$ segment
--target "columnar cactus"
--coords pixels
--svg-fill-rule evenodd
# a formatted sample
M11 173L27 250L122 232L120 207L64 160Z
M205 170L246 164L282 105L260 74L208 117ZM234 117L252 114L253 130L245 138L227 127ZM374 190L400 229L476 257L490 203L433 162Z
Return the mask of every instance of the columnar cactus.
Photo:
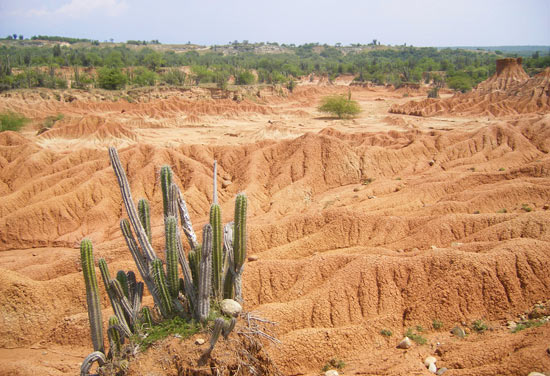
M152 244L152 234L150 220L150 209L149 202L145 199L140 199L138 203L138 210L140 221L144 229L146 234L150 244L151 242Z
M222 238L223 236L221 218L221 210L219 204L212 204L210 211L210 223L213 233L212 256L213 294L216 299L221 300L223 293L223 243Z
M105 354L103 332L103 325L102 320L98 286L95 270L92 243L89 239L83 239L80 246L82 267L86 288L86 292L89 318L91 330L91 334L94 350Z
M235 214L233 230L233 238L231 246L233 253L233 259L229 264L229 273L227 273L225 286L224 297L242 301L242 274L246 257L246 236L247 238L246 228L247 196L243 193L237 195L235 203ZM225 241L223 244L229 246L229 242Z
M111 278L106 261L102 257L98 261L99 267L105 288L109 297L113 310L119 321L119 324L123 329L126 335L130 336L132 333L130 326L129 321L120 301L117 296L115 291L111 288Z
M200 272L199 267L200 269L201 251L201 245L194 250L190 250L188 254L189 266L191 270L193 281L195 281L198 283L194 286L198 287L198 284Z
M208 317L210 308L210 297L212 274L212 228L210 224L206 224L203 229L203 240L201 253L201 257L198 290L198 321L205 322Z
M177 219L173 216L168 216L165 221L165 231L166 253L167 276L168 282L168 287L172 298L177 298L179 291L178 262L178 255L176 242L178 238L177 223Z
M168 287L162 261L159 259L155 259L152 263L153 275L155 283L155 289L160 298L161 305L159 307L163 316L166 317L171 317L173 309L173 304Z
M129 298L128 285L128 279L127 275L123 270L119 270L117 273L116 278L119 282L126 298Z
M108 335L111 352L114 357L118 357L120 353L121 349L122 342L121 337L119 331L117 327L119 324L119 319L115 316L111 316L109 319L109 327L107 331Z
M172 171L170 166L162 166L160 171L161 189L162 187L163 201L164 215L165 217L169 215L170 188L172 181Z
M104 353L100 351L94 351L85 358L81 366L80 376L88 376L91 368L94 363L97 362L101 368L107 361L107 360Z

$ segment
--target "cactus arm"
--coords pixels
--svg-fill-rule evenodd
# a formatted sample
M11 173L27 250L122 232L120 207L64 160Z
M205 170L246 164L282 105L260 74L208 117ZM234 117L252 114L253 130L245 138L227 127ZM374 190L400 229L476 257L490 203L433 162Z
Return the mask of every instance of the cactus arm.
M119 319L115 316L111 316L109 319L109 327L107 331L110 345L110 349L113 354L113 357L118 357L120 353L121 347L121 343L122 343L120 334L117 328L119 324Z
M103 334L103 326L99 296L99 292L94 263L93 250L92 242L88 239L83 239L80 246L82 267L86 288L87 303L88 309L88 314L91 330L91 334L94 350L103 353L105 352Z
M234 316L229 322L225 322L224 325L222 332L225 341L226 340L228 339L228 337L235 327L237 320Z
M106 261L102 257L98 261L99 267L105 288L109 297L113 310L119 321L119 323L124 330L125 333L128 337L132 334L122 307L120 302L116 295L115 291L111 288L110 284L111 278Z
M136 208L133 201L129 184L124 170L122 167L117 151L114 147L110 147L109 150L110 159L118 182L125 207L134 231L136 234L140 245L144 253L144 256L150 261L154 260L156 256L155 252L139 219Z
M117 273L116 278L118 280L120 284L125 297L128 298L129 298L128 278L125 272L121 270L120 269Z
M160 259L155 259L152 264L153 275L155 282L155 287L160 299L161 306L160 304L159 308L163 316L167 318L171 316L173 309L173 305L172 301L166 280L166 277L162 262Z
M213 284L212 288L214 293L214 298L221 300L223 293L223 263L222 234L221 211L219 205L215 204L212 204L210 210L210 224L212 227L213 232L212 255L212 266Z
M133 303L135 297L136 289L137 282L135 274L133 271L128 271L126 274L127 283L128 295L128 300Z
M246 243L247 239L246 224L247 198L245 194L242 193L237 195L235 203L235 224L233 238L234 266L234 279L235 299L242 302L242 280L241 280L244 267L244 263L246 256Z
M166 165L161 167L160 174L161 185L163 198L163 205L164 215L166 218L169 214L170 188L172 182L172 171L170 167Z
M148 239L150 244L152 244L152 234L150 220L150 209L149 202L145 199L140 199L138 203L138 210L140 221L144 229Z
M144 283L139 281L136 285L135 289L135 293L131 302L132 304L132 308L134 315L136 318L141 308L142 299L143 295L144 287Z
M101 367L105 364L107 360L104 353L103 353L99 351L94 351L85 358L81 366L80 373L81 376L88 376L93 363L98 362L99 366Z
M172 199L177 203L177 209L178 207L182 227L185 234L187 238L191 249L195 249L198 245L197 237L193 229L186 203L181 192L178 187L174 185L175 186Z
M224 253L224 257L222 275L224 286L224 298L233 298L233 276L231 271L233 270L233 231L234 221L227 223L224 227L224 237L223 241Z
M166 257L167 277L171 298L177 298L179 290L178 269L178 260L177 245L176 245L178 236L177 225L177 219L173 216L169 216L165 218L165 231L166 253Z
M118 279L111 279L109 284L112 289L130 321L129 325L133 325L134 319L132 307L130 303L124 293L124 291Z
M142 315L142 323L146 325L150 328L152 328L153 324L153 321L151 312L149 307L145 306L141 311Z
M210 224L206 224L203 229L202 258L201 258L199 279L198 296L198 321L205 322L208 317L210 308L210 297L212 274L212 262L211 258L212 250L212 228Z

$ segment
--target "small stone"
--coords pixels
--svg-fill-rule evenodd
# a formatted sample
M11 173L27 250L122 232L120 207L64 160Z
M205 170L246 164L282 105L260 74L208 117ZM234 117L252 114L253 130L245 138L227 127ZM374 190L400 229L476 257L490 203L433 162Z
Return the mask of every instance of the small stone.
M352 190L355 192L361 191L360 190L360 188L357 187Z
M177 338L181 339L183 337L181 335L176 333L175 335L174 333L174 337Z
M258 260L259 258L259 256L257 255L250 255L252 256L248 256L248 258L247 258L249 262L253 262Z
M546 350L547 354L550 355L550 345Z
M49 353L47 351L43 351L42 354L42 355L46 355Z
M546 204L543 206L543 210L547 210L550 209L550 205L549 204Z
M427 163L431 166L432 166L436 163L435 162L433 159L431 160Z
M431 245L431 249L434 250L438 249L437 248L437 246L433 245Z
M508 321L507 323L507 327L511 330L513 330L517 327L517 323L513 321Z
M432 356L428 356L424 361L424 365L427 367L429 367L429 365L436 362L437 360L436 358Z
M545 374L537 372L531 372L527 375L530 376L546 376Z
M412 342L411 341L408 337L404 337L401 341L397 346L397 348L404 349L408 349L412 346Z
M223 180L222 183L222 188L224 188L224 189L228 187L228 186L232 184L232 182L228 180Z
M327 376L339 376L339 373L335 370L329 370L327 371L326 371L324 375Z
M205 342L206 341L202 338L198 338L195 340L195 344L199 345L203 345Z
M465 331L461 327L455 326L451 331L452 334L460 338L464 338L466 335Z
M368 198L369 199L374 199L377 197L373 195L369 195Z
M443 367L441 368L437 371L436 375L440 376L441 375L447 371L447 368Z
M225 299L221 301L220 306L222 313L223 313L229 316L237 317L242 310L242 306L239 303L232 299Z
M428 369L430 372L435 374L437 371L437 366L436 368L435 363L430 363Z

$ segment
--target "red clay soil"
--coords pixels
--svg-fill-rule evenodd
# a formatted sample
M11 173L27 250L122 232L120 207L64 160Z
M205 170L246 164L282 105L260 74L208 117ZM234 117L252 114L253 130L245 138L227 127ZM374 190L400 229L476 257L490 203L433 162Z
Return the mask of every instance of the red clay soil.
M411 101L405 104L392 106L390 112L395 113L422 116L439 116L444 114L465 115L484 115L497 116L536 113L545 113L550 111L550 67L530 79L521 66L521 59L508 58L498 60L496 73L492 77L478 85L475 89L468 93L459 93L450 98L440 99L425 99L421 101Z
M326 120L314 108L324 94L347 92L347 88L310 87L260 104L219 99L194 99L197 109L191 110L186 97L135 103L95 102L83 94L76 101L55 103L24 91L0 100L0 108L23 109L34 121L23 133L0 132L0 375L61 375L78 373L79 362L91 351L83 281L80 269L78 245L84 236L93 240L96 258L105 257L111 270L136 269L119 230L119 220L126 215L105 145L116 144L135 198L148 197L153 215L153 247L163 254L162 201L158 181L159 167L169 163L186 200L196 229L205 224L211 200L212 160L218 160L219 194L224 223L232 219L235 194L244 190L249 198L248 253L259 258L246 264L243 285L246 309L278 323L274 329L282 345L265 344L265 355L283 375L316 374L334 357L347 363L342 374L381 375L430 375L422 361L429 355L437 357L437 366L449 368L445 375L522 375L550 371L549 324L512 333L505 324L531 312L536 304L547 307L550 303L550 116L529 110L530 115L484 119L428 119L386 114L390 106L403 101L386 89L353 88L353 95L368 112L353 120ZM182 359L196 359L196 345L171 338L136 358L131 374L177 375ZM528 86L539 91L537 81L549 83L544 74L502 89L521 93L516 101L528 107L533 99L522 96ZM403 350L395 348L408 328L420 327L428 343ZM58 111L66 116L40 137L32 127ZM231 350L231 343L220 345L219 362L238 364L237 358L223 355ZM455 325L466 327L470 334L462 340L448 333ZM480 318L491 328L481 334L467 328ZM106 294L102 294L105 319L110 314ZM444 324L438 331L431 327L436 318ZM380 334L382 329L391 330L391 338ZM196 115L200 123L189 125Z

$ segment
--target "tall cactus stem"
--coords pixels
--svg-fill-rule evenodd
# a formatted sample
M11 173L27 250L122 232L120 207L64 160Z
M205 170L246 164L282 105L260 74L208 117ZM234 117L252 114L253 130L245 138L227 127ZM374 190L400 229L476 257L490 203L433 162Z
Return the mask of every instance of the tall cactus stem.
M155 259L152 263L153 275L155 282L155 286L160 298L160 307L161 312L164 317L170 317L172 313L173 309L173 305L172 301L168 287L162 261L159 259Z
M196 235L193 229L192 224L189 213L187 208L186 203L181 192L178 187L174 184L175 188L172 190L171 194L173 195L172 200L176 201L179 214L182 228L188 240L191 249L197 248L198 244Z
M198 317L199 321L204 322L207 320L210 308L210 297L212 274L212 228L210 224L206 224L203 229L203 241L202 245L200 269L198 293Z
M195 286L198 287L198 283L199 279L200 271L199 271L201 255L201 245L194 250L189 251L188 256L189 266L191 270L193 281L195 282Z
M152 328L153 324L153 321L151 312L150 308L146 306L141 310L142 316L142 323L147 326L147 327Z
M123 291L125 296L128 298L129 298L128 279L127 275L123 270L119 270L117 273L116 278L119 282Z
M213 204L218 204L217 182L217 162L218 161L214 160L213 177Z
M147 237L150 243L152 244L152 235L150 219L150 209L149 202L145 199L140 199L138 203L138 208L139 218L142 225L145 231Z
M86 287L86 291L88 310L88 314L91 330L91 334L94 350L105 353L103 333L103 324L102 319L98 285L95 271L92 242L88 239L82 239L80 247L82 268Z
M177 298L179 290L178 270L178 259L177 246L176 244L178 235L177 226L177 219L173 216L167 216L165 223L165 231L166 253L167 279L171 297L173 298Z
M221 218L221 211L218 204L212 204L210 210L210 224L212 227L213 234L212 245L212 266L213 284L212 288L216 299L221 300L223 293L223 274L223 236Z
M115 316L111 316L109 319L109 327L107 331L110 345L111 351L114 357L118 357L120 353L122 343L120 334L117 328L119 324L119 319Z
M233 239L234 265L234 279L235 299L238 301L242 301L242 284L241 279L247 252L247 237L246 224L247 202L247 197L243 192L237 195L235 203L235 215L234 219L235 221Z
M110 284L111 278L106 261L102 257L98 261L98 265L101 273L102 279L114 312L117 317L119 321L120 326L124 329L126 335L128 336L132 335L129 323L129 319L125 313L120 301L117 296L115 291L112 289Z
M172 181L172 171L170 167L166 165L161 167L160 174L161 185L163 197L163 203L164 215L165 217L169 215L170 188Z

